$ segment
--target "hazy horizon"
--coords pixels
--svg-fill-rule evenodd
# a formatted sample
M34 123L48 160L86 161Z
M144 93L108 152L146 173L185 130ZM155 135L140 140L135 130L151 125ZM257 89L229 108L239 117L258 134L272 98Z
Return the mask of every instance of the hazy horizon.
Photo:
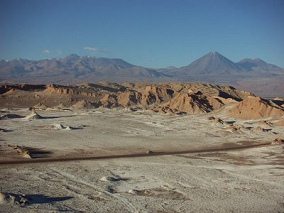
M24 60L37 61L44 60L61 59L66 58L66 57L74 55L79 56L80 58L84 57L88 57L93 58L93 57L98 58L117 59L122 60L133 65L142 66L142 67L146 67L147 66L139 65L135 64L122 58L116 57L118 58L112 58L101 56L100 56L80 55L76 53L71 53L69 54L56 57L43 58L39 59L20 58L16 58L8 60L2 59L0 59L1 60L10 61L22 59ZM232 61L234 63L238 63L242 61L243 60L263 60L263 59L255 57L245 58L243 58L238 61L231 60L231 59L222 54L217 51L210 51L194 59L186 64L178 66L174 65L169 65L166 67L149 67L147 68L160 69L173 67L177 68L190 65L190 64L199 59L211 53L217 53ZM268 61L263 61L269 64L275 65L281 68L284 68L276 64L273 64Z

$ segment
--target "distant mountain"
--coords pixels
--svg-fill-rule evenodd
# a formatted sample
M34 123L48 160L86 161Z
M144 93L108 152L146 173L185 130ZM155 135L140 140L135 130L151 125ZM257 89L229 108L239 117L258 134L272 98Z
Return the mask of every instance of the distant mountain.
M9 82L14 83L51 83L70 84L86 82L94 83L102 80L115 82L134 81L145 81L149 82L162 81L196 81L223 84L229 84L238 88L248 90L262 96L279 96L284 97L284 69L272 64L270 64L260 59L244 59L236 63L217 52L210 52L186 66L180 67L170 67L158 69L147 68L131 64L121 59L104 58L100 58L84 56L83 57L73 54L63 58L57 59L49 59L34 61L35 60L17 59L9 61L0 60L0 82L5 83Z
M260 59L244 59L236 63L217 52L211 52L194 61L190 64L179 68L166 68L159 70L162 72L169 75L177 81L196 81L223 84L228 84L244 90L251 91L258 95L266 97L279 96L284 98L284 69L272 64L270 64Z
M166 75L153 69L137 66L129 63L121 59L101 58L83 56L83 57L73 54L66 57L58 59L48 59L36 61L21 59L6 61L0 61L0 81L4 81L32 83L73 83L85 81L94 82L102 80L115 81L125 81L148 80L157 79L166 77Z
M229 74L238 73L242 71L242 67L235 63L230 60L219 53L217 52L211 52L194 61L190 64L186 66L179 68L179 72L180 72L184 75L202 75Z
M217 52L211 52L194 61L189 65L178 68L167 68L163 69L163 72L171 75L176 78L180 78L184 79L186 77L200 78L216 76L219 78L231 76L246 76L257 75L266 74L264 75L284 74L284 69L281 68L275 65L270 64L260 59L244 59L237 63L234 62Z
M244 59L236 64L243 68L242 69L247 71L248 72L258 72L274 74L281 73L279 74L283 73L283 69L275 65L267 63L264 61L258 58L256 59Z

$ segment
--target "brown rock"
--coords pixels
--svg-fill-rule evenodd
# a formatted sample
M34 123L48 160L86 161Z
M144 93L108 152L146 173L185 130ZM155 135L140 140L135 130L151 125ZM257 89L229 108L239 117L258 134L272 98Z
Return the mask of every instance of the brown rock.
M274 105L270 102L268 100L253 96L249 96L242 101L236 104L229 112L229 114L231 117L243 119L257 119L269 117L274 117L278 118L284 115L284 110L276 105Z
M277 139L273 139L275 140L271 143L274 144L283 144L284 143L284 139L280 138L275 138Z

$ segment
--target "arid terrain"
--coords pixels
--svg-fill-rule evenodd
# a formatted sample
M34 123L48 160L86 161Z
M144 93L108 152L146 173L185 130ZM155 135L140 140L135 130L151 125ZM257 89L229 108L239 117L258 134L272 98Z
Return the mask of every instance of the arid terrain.
M115 1L95 0L0 0L0 213L213 213L284 213L284 19L284 0L235 0L209 1L187 0L183 1L147 0L119 0Z
M157 84L131 83L118 84L102 82L95 84L86 84L69 86L55 85L35 85L21 84L0 86L0 182L1 186L0 203L0 212L165 212L284 212L284 100L280 98L264 99L248 92L238 90L232 87L197 83L184 84L180 83Z
M264 97L272 97L279 96L283 98L283 94L284 88L283 84L284 78L284 69L275 65L266 62L258 58L254 59L247 58L238 62L234 62L217 52L210 52L185 66L179 67L172 66L165 68L154 69L135 65L123 60L119 58L101 58L72 54L62 58L56 58L39 60L17 59L6 61L0 59L0 83L12 83L45 84L55 83L63 85L76 84L87 82L96 83L103 81L108 81L121 83L129 81L134 82L200 82L224 84L228 84L240 89L251 91L255 94Z

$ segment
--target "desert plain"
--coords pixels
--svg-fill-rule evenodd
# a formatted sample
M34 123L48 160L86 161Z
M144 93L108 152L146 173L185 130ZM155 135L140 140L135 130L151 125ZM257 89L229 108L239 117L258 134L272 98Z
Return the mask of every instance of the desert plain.
M284 136L283 99L267 100L243 91L238 91L233 88L199 84L151 85L103 85L74 86L70 88L52 85L35 87L31 86L1 86L0 155L0 212L284 212Z

